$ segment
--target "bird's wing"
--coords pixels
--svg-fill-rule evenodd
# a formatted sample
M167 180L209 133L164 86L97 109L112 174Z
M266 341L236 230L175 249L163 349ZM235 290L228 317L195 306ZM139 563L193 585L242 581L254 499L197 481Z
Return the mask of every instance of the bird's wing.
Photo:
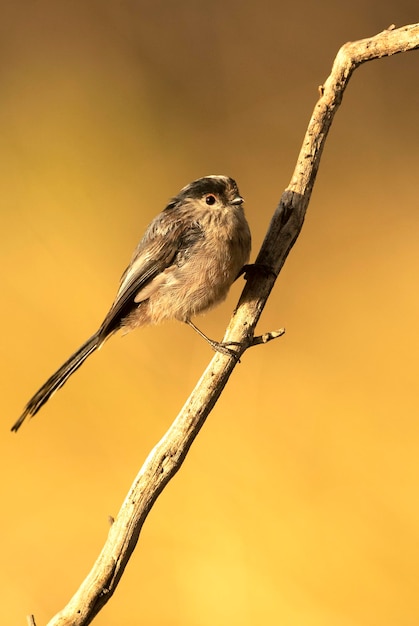
M196 239L202 234L197 230L196 225L187 224L183 221L172 219L165 219L161 213L150 225L134 254L132 261L122 276L120 286L115 300L100 329L100 335L105 337L119 329L122 321L140 302L150 297L154 290L158 289L160 282L158 278L168 268L174 264L179 253L185 251L185 241L190 247L192 239Z

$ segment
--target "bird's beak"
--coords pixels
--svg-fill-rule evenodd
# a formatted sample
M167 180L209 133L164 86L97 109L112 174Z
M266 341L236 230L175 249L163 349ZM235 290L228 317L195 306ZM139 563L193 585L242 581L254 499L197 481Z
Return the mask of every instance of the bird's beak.
M231 203L234 205L241 205L244 201L244 199L240 196L236 196L232 201Z

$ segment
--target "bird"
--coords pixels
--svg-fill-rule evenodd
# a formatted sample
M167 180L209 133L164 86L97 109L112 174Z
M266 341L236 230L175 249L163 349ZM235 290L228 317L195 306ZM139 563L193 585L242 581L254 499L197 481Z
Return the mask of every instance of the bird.
M242 206L244 201L234 180L228 176L210 175L195 180L184 187L150 223L134 252L130 263L120 279L120 284L114 301L98 330L52 375L27 403L21 415L10 429L16 433L26 419L34 416L51 397L85 361L90 355L103 345L108 338L119 330L129 331L139 327L175 319L188 324L216 350L230 354L236 354L228 345L208 338L190 319L195 316L208 310L225 299L231 286L248 262L251 249L251 233Z

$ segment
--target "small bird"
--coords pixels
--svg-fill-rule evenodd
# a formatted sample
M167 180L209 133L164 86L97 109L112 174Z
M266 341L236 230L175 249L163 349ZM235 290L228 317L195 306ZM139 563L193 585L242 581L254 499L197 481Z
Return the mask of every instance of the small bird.
M232 354L227 345L210 339L192 323L191 317L203 312L225 299L229 289L249 259L251 244L251 236L242 205L244 201L234 180L225 176L207 176L196 180L185 186L151 222L134 252L131 262L121 278L119 289L114 302L100 327L45 383L29 401L20 417L10 430L17 432L26 418L34 416L48 400L86 360L97 349L113 334L121 329L129 330L149 324L157 324L166 320L175 319L187 323L216 350Z

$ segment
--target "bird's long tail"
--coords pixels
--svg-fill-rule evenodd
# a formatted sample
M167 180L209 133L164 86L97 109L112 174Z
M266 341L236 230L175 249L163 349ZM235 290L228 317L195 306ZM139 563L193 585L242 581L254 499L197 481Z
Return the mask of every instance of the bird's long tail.
M22 414L10 430L17 432L20 427L26 418L34 416L56 391L63 386L68 379L83 363L96 349L100 347L104 340L98 332L91 337L62 365L44 384L28 402Z

